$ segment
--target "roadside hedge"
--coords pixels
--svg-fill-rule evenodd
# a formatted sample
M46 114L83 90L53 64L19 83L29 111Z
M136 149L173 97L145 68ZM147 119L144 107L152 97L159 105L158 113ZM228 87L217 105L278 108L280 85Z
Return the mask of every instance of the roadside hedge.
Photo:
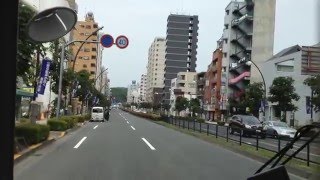
M60 120L56 120L50 119L52 120L48 120L48 122L47 122L49 126L51 131L64 131L68 129L67 127L68 127L67 123L64 121Z
M26 141L29 145L34 144L41 142L45 140L49 137L49 133L50 129L49 126L45 125L36 124L28 123L22 123L24 124L20 124L15 127L15 136L18 137L24 137Z

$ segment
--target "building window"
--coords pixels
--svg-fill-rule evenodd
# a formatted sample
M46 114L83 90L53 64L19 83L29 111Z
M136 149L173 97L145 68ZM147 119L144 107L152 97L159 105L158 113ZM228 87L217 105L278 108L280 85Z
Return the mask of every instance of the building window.
M84 48L84 52L90 52L90 49L88 48Z
M96 48L92 48L92 51L96 51Z
M93 71L91 71L90 74L93 75L96 73Z
M157 57L156 60L157 61L158 61Z
M78 59L83 59L83 57L81 56L79 56Z
M80 36L84 36L84 33L80 33Z
M91 56L91 59L96 59L96 56Z
M90 25L86 25L86 29L91 29L91 26Z
M226 10L226 15L229 15L229 10Z
M227 53L223 53L223 56L226 57L227 57Z
M228 43L228 39L224 39L225 44Z
M185 75L181 75L181 80L185 80Z
M277 71L284 72L293 72L294 71L294 67L293 66L283 65L277 65Z
M158 78L153 79L156 81L157 79Z
M225 29L228 29L228 26L230 25L226 24L225 25Z
M78 25L82 28L86 27L82 24Z
M158 56L158 54L155 55Z
M87 56L83 56L84 61L85 60L89 60L89 57Z
M83 68L87 68L87 65L85 64L84 63Z
M98 28L98 26L99 25L95 24L94 23L93 28Z
M95 67L95 63L91 63L91 67Z
M155 66L159 65L157 64L156 62Z

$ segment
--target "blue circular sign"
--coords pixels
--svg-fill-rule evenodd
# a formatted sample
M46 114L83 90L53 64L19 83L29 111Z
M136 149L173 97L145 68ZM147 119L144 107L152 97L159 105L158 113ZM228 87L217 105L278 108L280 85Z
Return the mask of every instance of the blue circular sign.
M100 39L100 42L102 46L107 48L111 47L114 43L114 39L111 35L107 34L103 35Z

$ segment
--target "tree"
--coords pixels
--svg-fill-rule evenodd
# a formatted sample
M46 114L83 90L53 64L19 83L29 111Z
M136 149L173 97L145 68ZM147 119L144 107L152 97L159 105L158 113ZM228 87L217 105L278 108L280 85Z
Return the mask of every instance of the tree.
M263 88L263 85L260 81L259 83L255 82L255 83L250 84L247 86L244 98L242 102L244 106L245 107L249 107L251 113L257 117L259 114L259 108L265 92Z
M19 26L18 29L17 50L17 62L16 75L22 77L23 81L27 84L33 83L34 79L35 69L33 65L36 63L33 60L35 56L37 51L40 52L45 52L46 48L40 43L36 43L31 40L30 39L27 35L27 26L30 20L35 14L36 12L31 9L28 5L23 5L20 1L19 5L18 16L18 22Z
M201 110L200 106L200 102L199 99L195 98L196 99L191 99L189 105L189 107L192 113L192 117L195 117L195 113L199 113Z
M126 102L127 100L127 88L121 87L113 87L115 88L111 88L111 93L113 97L114 97L117 102Z
M175 107L175 108L178 112L180 115L180 112L187 109L189 102L187 98L179 96L179 97L176 98Z
M312 106L313 104L314 109L316 112L320 111L320 74L317 75L308 77L304 82L304 84L308 85L311 89L311 90L313 93L313 98L311 100Z
M298 101L300 99L299 94L295 93L294 80L290 77L278 77L273 80L271 87L269 89L270 96L268 100L273 103L277 103L276 108L277 109L284 113L284 117L280 119L285 122L286 120L286 112L289 111L296 111L297 107L292 103L292 100Z

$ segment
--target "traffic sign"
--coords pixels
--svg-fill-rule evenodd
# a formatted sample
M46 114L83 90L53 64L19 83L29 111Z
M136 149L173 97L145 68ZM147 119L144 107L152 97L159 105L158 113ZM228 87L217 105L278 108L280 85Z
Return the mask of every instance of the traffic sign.
M111 35L107 34L103 35L100 39L100 42L103 47L107 48L111 47L114 43L114 39Z
M129 44L129 41L127 37L123 35L121 35L117 37L116 40L115 44L116 44L118 48L122 49L126 48Z

